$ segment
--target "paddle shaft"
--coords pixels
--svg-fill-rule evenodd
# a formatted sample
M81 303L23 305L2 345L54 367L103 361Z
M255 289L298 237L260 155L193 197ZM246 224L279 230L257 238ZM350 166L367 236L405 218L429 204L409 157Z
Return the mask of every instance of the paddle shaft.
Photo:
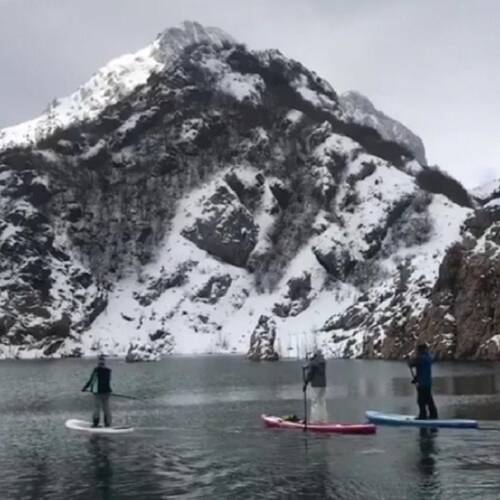
M119 394L111 392L112 393L108 393L110 396L117 397L134 400L140 400L140 398L130 396L126 395ZM92 391L84 391L95 395L97 394L99 394Z
M306 432L307 430L307 385L305 385L305 387L303 391L304 411L304 424L303 431ZM307 383L306 382L306 367L303 367L303 384Z
M303 430L304 432L307 431L307 396L306 391L303 392L304 400L304 426Z
M141 398L134 397L126 395L118 394L114 393L110 393L111 396L117 397L134 400L141 400Z

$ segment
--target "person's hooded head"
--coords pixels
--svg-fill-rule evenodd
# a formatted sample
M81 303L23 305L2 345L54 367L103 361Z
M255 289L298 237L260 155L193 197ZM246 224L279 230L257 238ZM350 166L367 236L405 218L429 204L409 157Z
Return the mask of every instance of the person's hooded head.
M418 344L417 349L417 354L420 355L427 353L428 353L428 347L426 343L420 343L422 344Z
M105 366L106 362L106 360L104 354L100 354L98 357L98 366L103 367Z
M313 358L319 361L324 361L324 356L322 351L321 348L316 348L314 351L314 353Z

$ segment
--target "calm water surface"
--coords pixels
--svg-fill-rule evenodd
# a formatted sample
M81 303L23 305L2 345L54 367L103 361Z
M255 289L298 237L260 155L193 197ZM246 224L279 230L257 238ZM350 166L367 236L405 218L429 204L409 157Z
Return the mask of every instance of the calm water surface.
M0 499L91 499L232 498L430 499L500 499L500 366L485 363L436 365L436 397L442 417L474 417L490 430L440 430L437 434L411 429L379 427L376 436L326 436L262 428L259 417L262 412L277 414L302 413L300 362L254 364L238 357L200 357L196 358L174 358L152 364L127 364L121 361L112 361L114 391L146 398L142 401L113 399L113 409L115 424L133 424L138 430L130 436L91 437L66 430L63 422L69 418L89 418L92 404L91 396L79 392L95 363L84 360L0 362ZM406 366L402 363L334 360L328 363L328 405L331 418L337 421L362 422L367 409L415 413L414 395Z

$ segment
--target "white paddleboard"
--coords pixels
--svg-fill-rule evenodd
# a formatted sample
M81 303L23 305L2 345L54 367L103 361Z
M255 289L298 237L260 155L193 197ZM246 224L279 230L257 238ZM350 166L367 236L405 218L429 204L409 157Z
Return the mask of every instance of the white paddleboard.
M130 433L134 431L134 428L125 426L121 427L92 427L92 423L87 421L76 419L70 419L65 422L65 427L71 430L87 433L94 434L101 434L105 435L116 434Z

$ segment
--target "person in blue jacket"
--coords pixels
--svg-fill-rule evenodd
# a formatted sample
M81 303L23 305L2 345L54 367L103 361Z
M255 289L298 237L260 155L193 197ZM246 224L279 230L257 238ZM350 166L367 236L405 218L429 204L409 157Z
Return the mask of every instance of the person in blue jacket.
M417 357L411 360L408 364L414 375L412 382L416 384L417 394L417 402L419 409L419 414L417 419L438 419L438 413L434 402L432 394L432 357L429 351L427 344L424 343L417 346ZM413 371L415 368L415 374Z

